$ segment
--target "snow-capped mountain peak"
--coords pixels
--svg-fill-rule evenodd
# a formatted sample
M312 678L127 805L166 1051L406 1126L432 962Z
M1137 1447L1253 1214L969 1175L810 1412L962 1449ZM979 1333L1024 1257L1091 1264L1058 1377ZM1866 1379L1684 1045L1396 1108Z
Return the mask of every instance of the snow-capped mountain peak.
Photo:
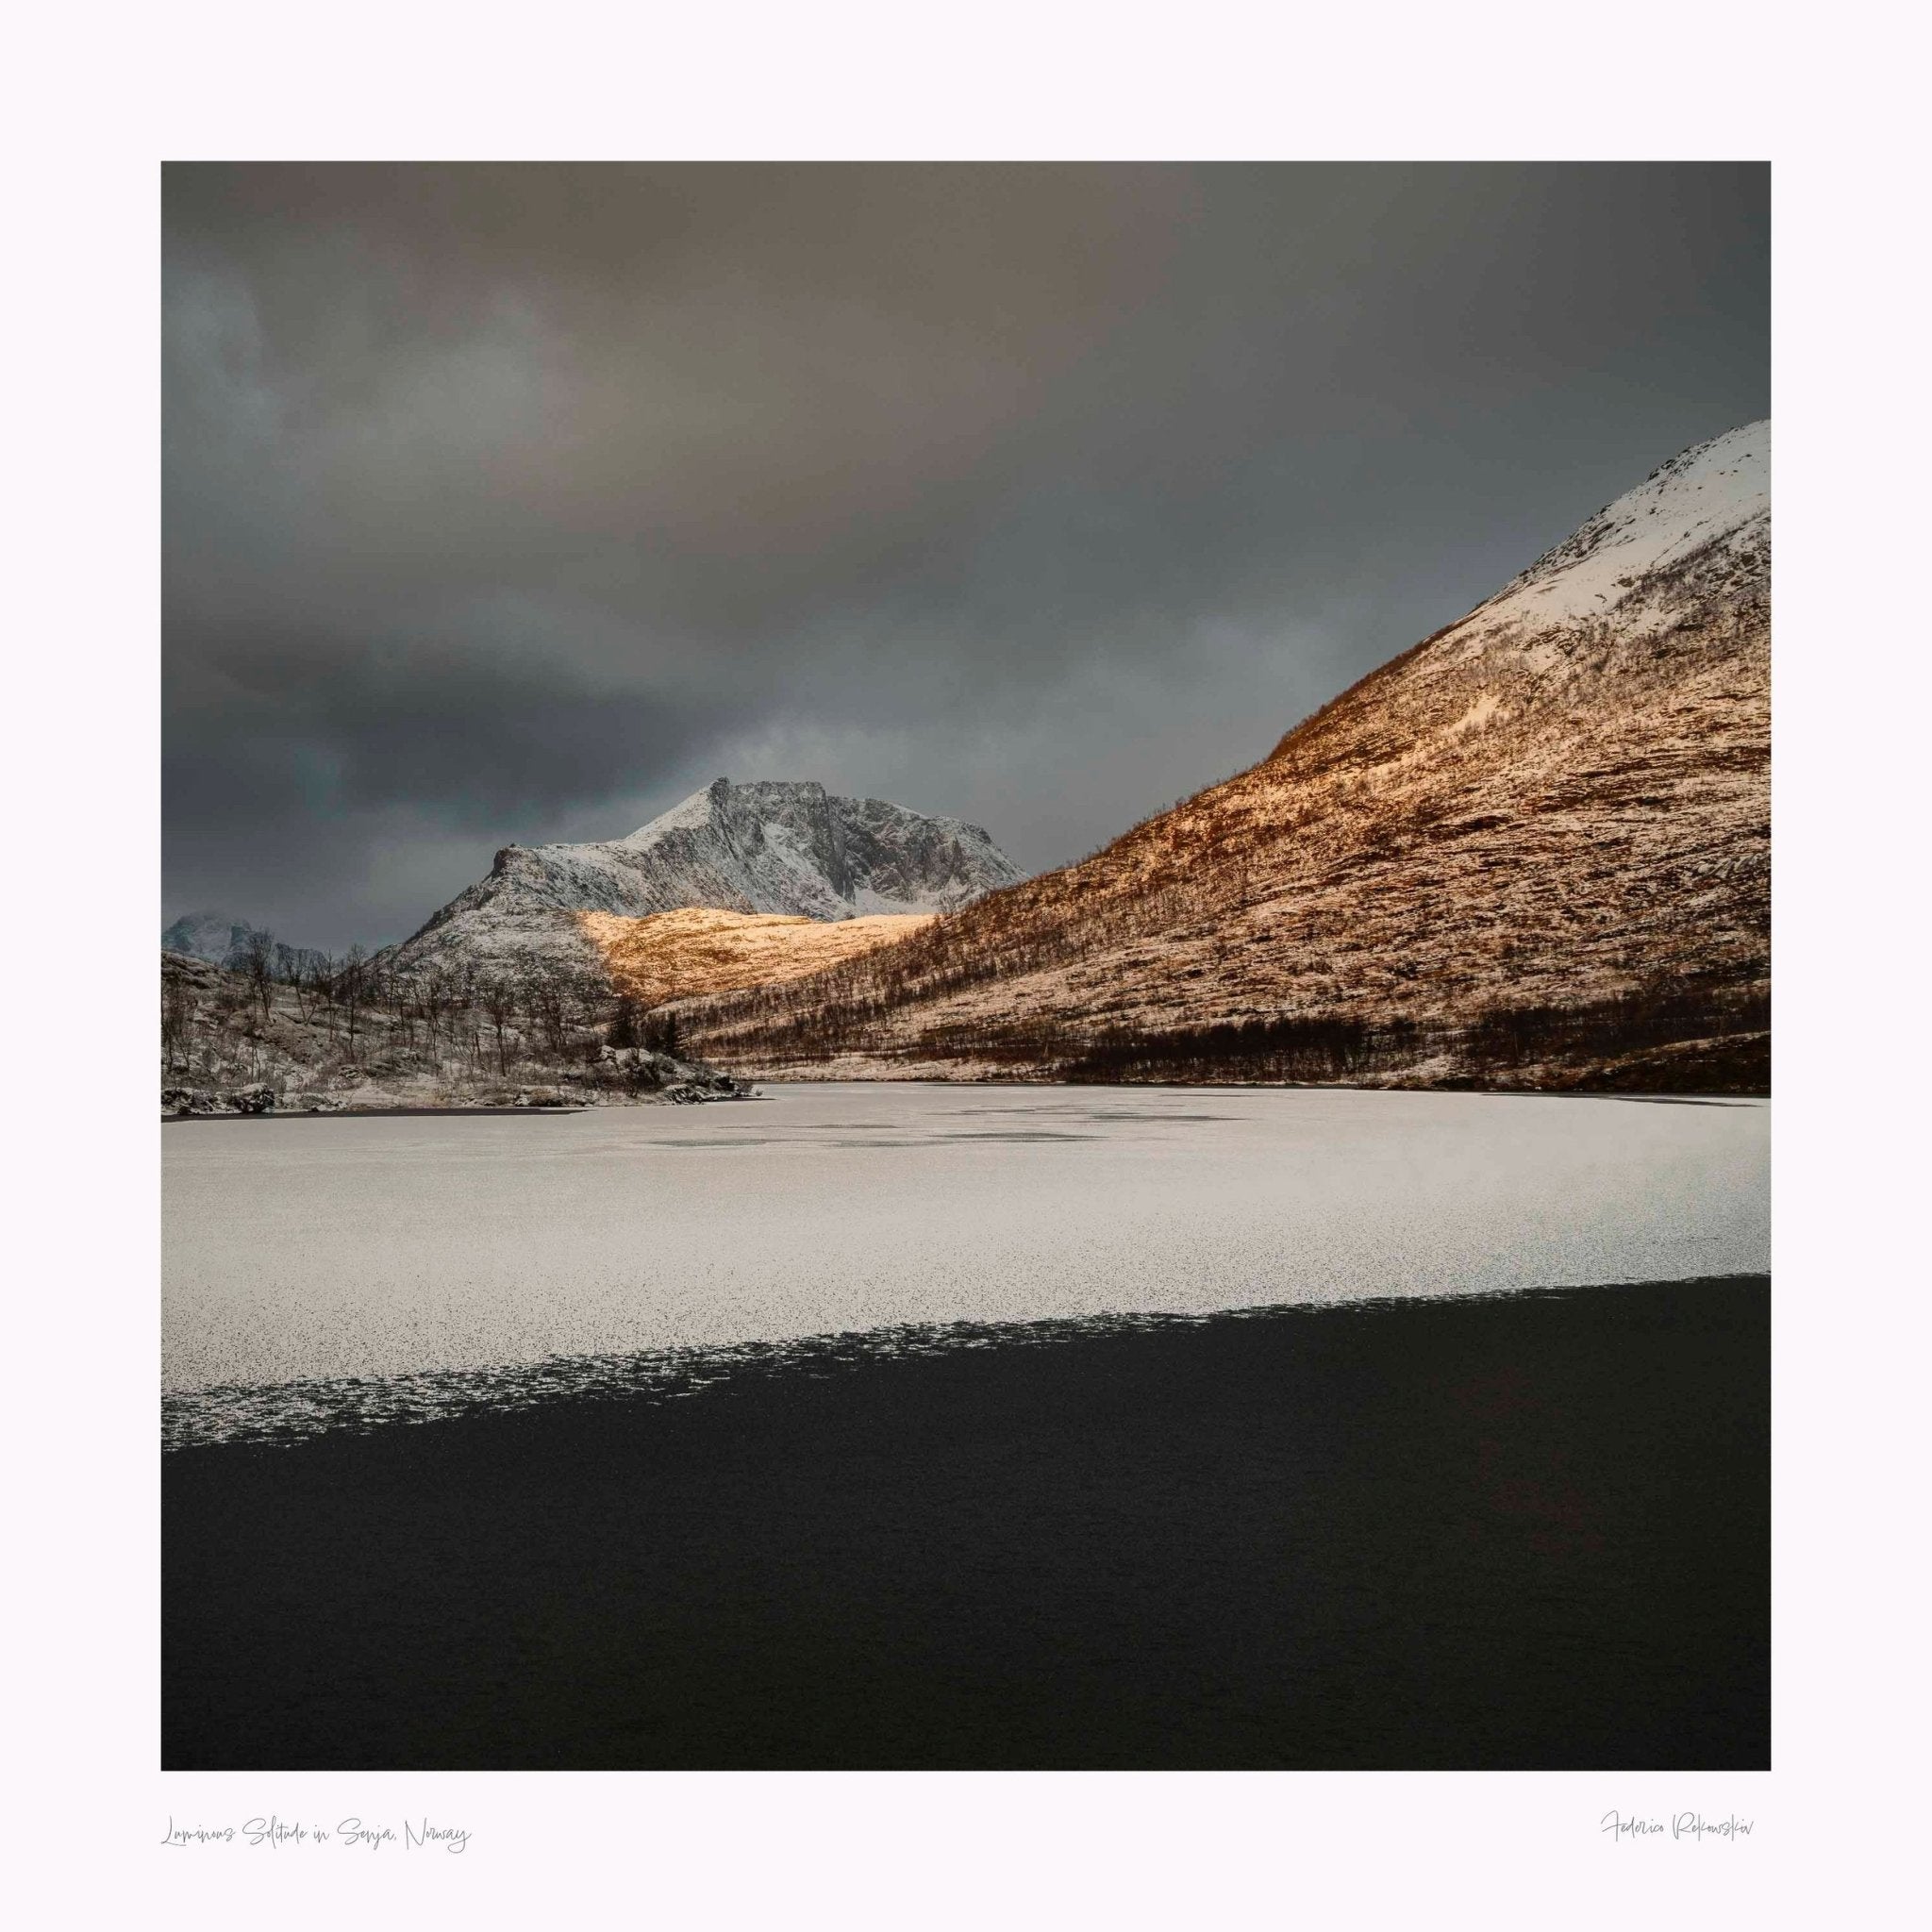
M886 801L836 797L816 781L732 781L722 777L633 832L611 841L505 847L489 875L442 908L391 957L401 967L463 962L487 965L590 957L575 916L589 911L635 917L695 907L749 914L787 914L833 921L877 914L919 914L952 909L1021 876L983 829L958 820L914 813Z

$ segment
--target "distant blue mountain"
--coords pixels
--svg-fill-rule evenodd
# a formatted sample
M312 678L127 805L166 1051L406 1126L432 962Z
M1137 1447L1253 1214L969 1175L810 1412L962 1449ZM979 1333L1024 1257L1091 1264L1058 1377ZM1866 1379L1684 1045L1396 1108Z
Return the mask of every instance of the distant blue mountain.
M161 936L161 950L181 954L235 971L247 963L250 943L258 929L245 923L215 911L201 911L182 916L166 927ZM325 955L315 949L293 947L279 941L272 942L275 977L286 980L310 973L325 963Z

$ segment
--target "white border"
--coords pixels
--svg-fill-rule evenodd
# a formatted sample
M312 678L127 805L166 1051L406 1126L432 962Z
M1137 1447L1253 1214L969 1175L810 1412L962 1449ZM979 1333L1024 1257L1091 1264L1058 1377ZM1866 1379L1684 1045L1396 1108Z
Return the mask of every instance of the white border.
M1922 960L1912 927L1924 859L1908 843L1924 623L1914 574L1923 323L1899 278L1918 251L1897 129L1918 125L1882 13L1854 7L1790 52L1766 9L1729 6L1381 8L1317 18L1260 8L982 4L970 8L715 7L699 18L596 6L355 5L289 13L245 5L76 10L15 25L6 333L25 434L9 440L8 525L18 541L6 819L16 862L8 1002L24 1064L8 1141L25 1211L16 1224L10 1466L19 1488L12 1889L34 1923L324 1925L621 1917L683 1924L1394 1924L1417 1916L1493 1925L1887 1923L1911 1834L1904 1778L1915 1753L1923 1501L1901 1485L1923 1354L1906 1247L1884 1215L1919 1180L1902 1131ZM157 161L161 158L1764 158L1779 164L1777 1770L1734 1777L1387 1774L163 1776L156 1771L155 1261L158 1200L149 1079L157 842ZM476 1833L464 1857L160 1851L165 1822L265 1810L307 1818L429 1811ZM1608 1843L1597 1824L1608 1808L1751 1816L1752 1839L1699 1845Z

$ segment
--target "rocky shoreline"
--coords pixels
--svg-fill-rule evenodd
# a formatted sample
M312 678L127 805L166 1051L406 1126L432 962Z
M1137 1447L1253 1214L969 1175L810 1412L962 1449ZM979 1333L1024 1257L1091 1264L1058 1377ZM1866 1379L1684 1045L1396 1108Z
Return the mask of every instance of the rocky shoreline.
M304 1092L283 1095L265 1084L234 1089L162 1088L160 1099L162 1120L463 1114L502 1114L580 1111L592 1107L617 1105L696 1105L758 1097L752 1083L688 1063L671 1062L676 1073L653 1084L627 1085L614 1080L571 1091L525 1088L507 1098L453 1097L442 1101L411 1098L347 1100L328 1093Z

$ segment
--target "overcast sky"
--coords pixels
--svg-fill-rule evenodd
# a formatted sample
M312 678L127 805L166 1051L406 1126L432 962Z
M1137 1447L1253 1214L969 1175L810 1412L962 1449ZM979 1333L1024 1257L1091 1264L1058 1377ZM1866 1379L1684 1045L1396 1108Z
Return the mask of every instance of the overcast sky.
M619 837L713 778L801 778L980 823L1026 871L1076 858L1141 817L1251 762L1336 691L1464 611L1678 448L1769 412L1769 170L1757 166L169 166L164 175L164 916L209 906L327 948L398 939L484 871L502 843Z

